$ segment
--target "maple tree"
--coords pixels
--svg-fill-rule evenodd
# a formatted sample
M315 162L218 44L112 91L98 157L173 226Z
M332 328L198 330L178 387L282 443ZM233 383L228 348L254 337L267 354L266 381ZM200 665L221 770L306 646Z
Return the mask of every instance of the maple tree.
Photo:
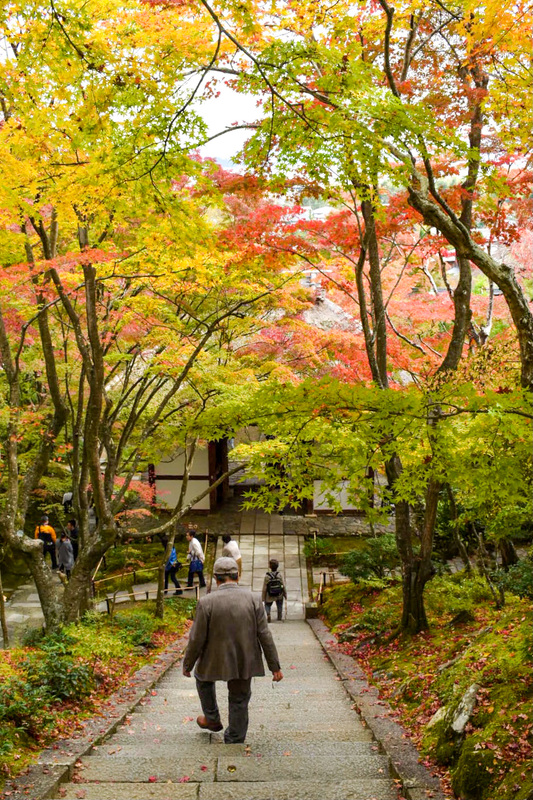
M260 4L214 4L201 0L219 32L225 35L230 50L220 71L235 75L235 86L265 95L264 114L243 153L247 163L279 185L287 177L327 197L335 193L357 218L354 266L356 294L372 380L384 389L390 384L388 340L393 323L387 313L382 274L383 243L377 230L384 215L383 186L404 187L407 201L428 229L435 228L455 250L459 271L458 283L450 294L454 306L451 334L437 369L443 374L457 368L470 330L481 345L489 325L480 333L471 322L472 262L497 284L505 297L519 342L523 386L531 386L533 375L533 317L518 276L511 265L499 262L490 251L494 233L504 230L512 239L512 224L503 225L506 191L501 166L508 162L517 165L507 181L508 186L520 171L526 187L531 175L522 167L530 149L523 124L527 116L527 58L524 38L515 32L516 6L459 4L450 7L440 4L392 6L385 0L369 6L275 3L266 11ZM416 631L427 626L423 604L423 587L431 575L432 538L442 482L432 478L425 489L422 544L415 553L409 505L398 493L395 503L397 539L403 563L405 598L403 624ZM390 486L402 481L403 463L392 452L386 468ZM491 232L485 244L475 225L492 217ZM517 109L513 127L506 102L511 84ZM528 9L521 6L517 12L526 26L530 21ZM437 405L432 408L432 425L437 426L441 416ZM503 32L495 41L490 27L497 24ZM417 239L411 222L411 244Z
M282 174L303 172L320 185L339 184L358 193L366 232L368 264L376 278L380 250L375 233L375 219L381 207L380 191L383 179L407 189L408 201L428 227L435 227L456 250L461 277L454 293L453 347L449 348L450 365L456 359L468 329L472 262L500 287L509 307L520 345L524 386L531 384L532 316L522 288L512 267L495 259L472 226L480 198L494 196L503 201L507 191L500 167L510 160L523 174L530 146L527 134L528 104L527 44L523 32L531 23L528 7L490 4L483 8L464 2L450 7L437 3L421 8L415 3L392 7L385 1L354 10L351 3L337 3L334 8L319 2L310 4L275 3L266 11L260 4L211 4L206 0L198 5L205 7L219 32L225 35L229 50L221 52L220 71L235 75L235 86L265 95L265 115L245 152L253 168ZM377 357L383 368L385 318L378 307L376 335ZM380 306L379 287L371 285L374 305ZM493 27L503 32L495 39L491 34ZM524 178L531 180L526 166Z
M187 475L199 440L223 436L231 420L224 418L224 399L242 408L254 388L254 372L233 353L233 340L247 338L260 324L255 317L277 304L287 281L279 260L266 263L219 246L211 216L220 195L211 178L212 165L186 155L188 134L203 123L193 112L168 110L179 100L179 80L201 55L200 34L183 24L177 33L175 10L163 15L133 3L127 8L112 3L100 5L96 17L86 8L30 5L21 15L4 8L3 28L11 54L1 66L3 123L0 132L0 156L8 175L0 190L3 300L0 310L0 340L5 464L1 513L2 542L22 552L32 571L49 628L75 617L88 605L92 573L101 556L122 536L147 536L146 530L136 530L122 511L137 474L169 448L183 447L188 454L180 499L165 523L151 527L151 533L169 531L196 500L185 502ZM80 554L64 594L53 587L38 541L16 535L23 527L33 494L52 464L61 464L80 524ZM93 529L88 522L91 502L98 522ZM167 54L160 50L167 35Z
M136 471L168 439L165 392L169 392L179 441L192 454L198 437L221 434L216 416L227 399L237 425L258 378L293 383L309 375L335 375L347 380L371 379L383 391L401 384L401 369L420 379L457 370L468 338L485 345L496 299L492 283L501 287L518 338L524 385L529 385L533 368L533 324L522 286L525 278L493 256L493 241L515 242L526 217L528 186L525 89L525 48L507 5L478 10L464 1L455 7L376 4L369 6L275 3L267 11L261 5L226 2L216 8L204 0L179 3L100 2L90 10L72 1L49 5L35 1L22 10L8 4L1 13L7 56L0 66L0 156L8 177L1 192L4 285L18 288L5 307L1 346L7 390L6 423L10 495L6 516L11 544L16 545L15 526L61 440L71 458L76 508L85 527L90 485L103 538L88 559L83 585L87 586L90 562L117 534L115 518ZM240 91L267 94L243 156L256 175L237 178L189 153L209 135L196 103L217 92L211 76L221 75ZM404 557L406 599L412 590L414 628L424 625L423 586L429 575L434 520L442 484L436 473L422 488L426 516L424 556L414 552L410 502L401 495L403 465L390 448L385 466L396 505L397 540ZM302 288L283 300L284 311L269 315L297 260L322 270L328 291L360 326L328 331L306 323L310 293ZM460 277L454 289L440 273L447 294L444 331L427 324L428 302L409 296L420 273L430 285L445 244L455 247ZM273 191L297 198L328 197L345 210L322 224L291 223L292 209L271 203ZM41 426L30 444L21 506L16 463L25 447L19 444L21 397ZM473 320L471 261L490 278L485 322ZM21 391L33 357L39 374ZM434 402L430 411L436 438L441 412ZM499 22L503 35L494 41L489 26ZM406 329L405 297L414 312ZM506 107L510 91L517 100L511 115ZM241 373L244 391L230 389Z

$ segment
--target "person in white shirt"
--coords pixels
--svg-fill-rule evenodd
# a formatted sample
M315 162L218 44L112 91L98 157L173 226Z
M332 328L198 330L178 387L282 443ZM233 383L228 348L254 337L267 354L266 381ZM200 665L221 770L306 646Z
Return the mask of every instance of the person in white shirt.
M225 534L221 537L224 544L222 551L222 557L229 557L234 559L238 566L238 576L241 577L242 571L242 557L237 542L231 538L230 534Z
M193 586L194 573L198 574L199 582L200 587L205 587L206 584L203 572L203 568L205 557L201 544L192 531L187 531L186 536L187 540L189 543L187 559L189 562L189 570L187 584L188 588Z

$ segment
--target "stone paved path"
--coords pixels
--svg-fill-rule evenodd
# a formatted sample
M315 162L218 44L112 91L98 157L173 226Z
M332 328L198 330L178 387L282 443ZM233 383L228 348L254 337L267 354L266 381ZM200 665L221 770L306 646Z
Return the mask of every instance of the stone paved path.
M278 559L286 580L288 594L287 617L293 619L303 618L305 606L308 596L307 576L303 548L304 536L294 532L284 536L284 518L279 515L269 515L259 511L240 511L235 516L234 525L221 525L217 542L217 557L221 554L222 544L220 536L222 532L230 532L240 544L244 570L241 582L256 591L261 591L269 558L274 557ZM34 583L21 585L14 593L7 606L7 618L12 641L19 637L26 628L42 626L43 620L42 611ZM157 584L153 581L135 584L133 588L134 598L129 591L117 592L116 603L129 602L134 599L138 601L156 598ZM179 575L182 587L186 584L187 570L184 566ZM106 612L106 604L104 600L96 605L99 611ZM186 591L185 596L195 597L196 591ZM59 582L59 578L54 574L53 580ZM0 631L0 645L3 640ZM174 589L170 583L171 594ZM200 595L206 593L202 588Z
M288 619L303 619L305 615L305 604L309 598L306 565L303 549L304 538L299 535L283 535L283 517L276 515L269 515L258 512L243 512L240 528L240 533L232 536L238 543L242 554L243 570L240 583L256 592L261 592L270 557L276 558L280 564L279 568L284 577L287 592L286 615ZM216 558L221 555L223 544L219 536L217 543Z
M147 697L115 735L83 759L74 782L65 785L57 796L72 800L83 797L89 800L272 800L397 800L397 791L390 777L387 757L380 754L354 710L343 686L308 625L303 620L272 624L271 629L277 642L285 678L280 684L273 684L268 677L254 679L250 709L250 726L246 745L224 745L221 734L202 732L194 721L200 709L193 681L182 676L179 665L172 669L156 687L156 693ZM224 684L219 684L219 701L223 720L228 720Z

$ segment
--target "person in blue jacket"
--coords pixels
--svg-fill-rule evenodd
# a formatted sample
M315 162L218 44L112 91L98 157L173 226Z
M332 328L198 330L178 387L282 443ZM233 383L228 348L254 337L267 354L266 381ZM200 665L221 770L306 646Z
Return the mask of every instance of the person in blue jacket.
M181 568L182 564L178 561L175 547L173 547L169 558L165 567L165 577L164 588L166 593L168 589L169 576L175 587L174 595L182 595L183 593L181 589L180 583L176 576L176 572Z

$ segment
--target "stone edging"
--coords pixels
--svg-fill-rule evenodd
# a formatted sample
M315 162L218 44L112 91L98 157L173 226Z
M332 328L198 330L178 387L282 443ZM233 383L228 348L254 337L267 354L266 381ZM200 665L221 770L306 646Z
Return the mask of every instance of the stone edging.
M307 621L339 675L358 712L375 739L389 758L393 775L401 782L403 793L408 800L446 800L439 782L419 760L420 756L414 745L407 737L406 731L393 719L391 707L384 701L380 699L378 690L367 682L366 676L355 660L337 649L337 639L320 619L308 619Z
M56 794L61 783L71 779L76 762L115 731L125 720L147 693L182 656L187 642L187 636L179 638L165 649L152 663L146 665L133 674L128 683L107 699L106 705L100 716L92 718L86 722L84 730L71 738L60 740L41 752L37 763L30 766L26 772L7 782L4 792L0 797L6 800L44 800Z

